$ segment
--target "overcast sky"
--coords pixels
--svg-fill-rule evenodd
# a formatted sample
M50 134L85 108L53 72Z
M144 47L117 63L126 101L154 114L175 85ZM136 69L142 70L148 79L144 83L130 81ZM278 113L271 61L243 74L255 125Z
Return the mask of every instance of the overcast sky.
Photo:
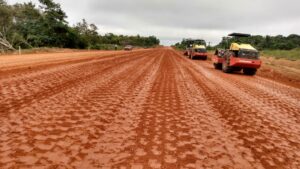
M211 43L216 44L220 42L222 36L232 32L240 32L263 35L278 35L276 34L288 35L293 33L300 34L300 0L83 0L53 0L59 3L68 16L67 21L72 25L84 18L90 23L96 24L99 29L99 33L104 34L110 32L120 34L134 35L139 34L145 36L154 35L158 37L163 45L169 45L179 41L183 38L202 38ZM18 2L38 2L38 0L6 0L11 4Z

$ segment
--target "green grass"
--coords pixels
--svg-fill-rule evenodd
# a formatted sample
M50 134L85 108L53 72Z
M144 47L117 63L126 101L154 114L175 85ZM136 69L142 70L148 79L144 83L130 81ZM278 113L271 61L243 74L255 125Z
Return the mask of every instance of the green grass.
M262 56L271 57L273 57L277 59L281 59L294 60L300 60L300 48L295 48L297 49L289 50L265 50L261 52L262 54Z

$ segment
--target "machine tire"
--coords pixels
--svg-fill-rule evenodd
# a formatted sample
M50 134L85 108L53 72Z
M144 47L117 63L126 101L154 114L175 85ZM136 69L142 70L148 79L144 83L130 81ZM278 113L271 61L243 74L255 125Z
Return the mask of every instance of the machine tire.
M186 51L182 54L185 56L189 55L188 54L188 52Z
M236 71L240 72L242 69L243 68L235 68L234 72L235 71Z
M213 64L215 69L220 70L222 69L222 64L218 63L215 63Z
M257 70L258 69L250 68L244 68L243 71L244 74L247 75L252 76L256 74Z

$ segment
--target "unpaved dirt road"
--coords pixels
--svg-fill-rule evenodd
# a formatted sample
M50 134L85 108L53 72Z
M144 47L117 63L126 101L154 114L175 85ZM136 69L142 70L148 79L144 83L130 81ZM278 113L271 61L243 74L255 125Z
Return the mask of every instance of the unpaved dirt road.
M114 53L78 53L45 55L46 62L41 58L23 65L18 62L5 64L6 59L2 58L0 78L0 168L77 168L81 169L98 168L122 168L143 169L152 168L185 169L220 168L249 169L256 168L283 169L300 169L300 90L259 76L252 77L236 74L226 74L213 69L212 65L204 61L192 61L185 58L175 51L167 48ZM62 55L73 55L77 57L66 57Z

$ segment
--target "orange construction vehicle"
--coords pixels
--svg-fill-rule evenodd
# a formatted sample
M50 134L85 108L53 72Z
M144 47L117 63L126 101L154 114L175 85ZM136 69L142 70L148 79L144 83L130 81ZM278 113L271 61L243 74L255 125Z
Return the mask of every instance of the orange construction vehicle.
M192 40L193 39L188 39L187 41L186 39L187 48L186 46L186 51L184 53L185 56L188 56L188 58L193 59L199 58L200 59L206 60L207 58L206 42L204 40L200 39Z
M245 44L231 43L230 48L225 50L219 49L216 50L215 54L212 58L213 63L215 68L217 69L221 69L226 73L230 73L234 71L239 71L243 70L243 73L247 75L255 75L257 71L257 69L261 67L262 62L259 58L259 54L258 50L257 50L249 44ZM237 33L233 33L228 35L228 36L235 37L249 37L252 35L248 34Z

